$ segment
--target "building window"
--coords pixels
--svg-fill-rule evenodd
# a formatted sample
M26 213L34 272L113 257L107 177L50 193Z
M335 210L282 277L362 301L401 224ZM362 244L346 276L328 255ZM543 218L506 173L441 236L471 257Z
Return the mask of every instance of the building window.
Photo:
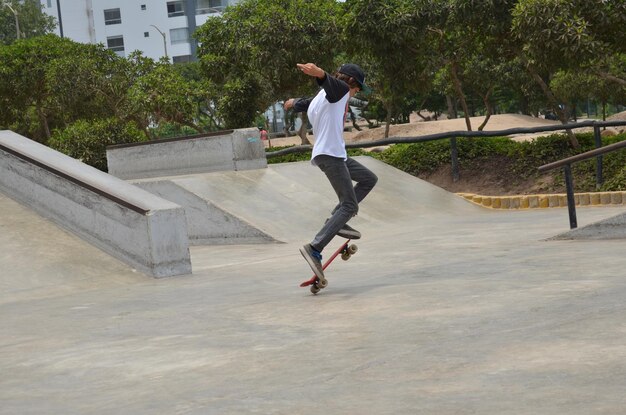
M225 7L224 1L220 0L197 0L197 4L196 13L198 15L203 14L218 13L222 12Z
M179 44L188 43L189 41L189 35L188 28L184 27L186 28L182 28L170 29L170 40L172 45Z
M144 4L142 5L141 6L141 10L146 10L146 5Z
M121 16L120 9L118 8L116 9L110 9L104 10L104 15L105 25L121 24Z
M121 56L124 56L124 43L123 36L114 36L112 37L107 37L107 48L113 51L117 54Z
M191 62L191 55L182 55L180 56L174 56L173 59L173 63L175 64L182 63L186 63Z
M167 6L168 16L169 17L183 16L185 13L184 6L184 2L182 1L169 1L171 2L167 2Z
M144 37L149 37L149 32L144 32Z
M52 7L52 0L47 0L47 7L50 8Z

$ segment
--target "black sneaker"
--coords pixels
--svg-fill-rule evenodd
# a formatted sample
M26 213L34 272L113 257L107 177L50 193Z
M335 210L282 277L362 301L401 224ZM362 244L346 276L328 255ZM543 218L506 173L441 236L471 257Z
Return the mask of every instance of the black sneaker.
M360 239L361 237L361 233L357 230L351 227L347 224L345 224L337 233L338 236L348 239Z
M337 233L338 236L348 239L360 239L361 237L361 233L357 230L351 227L346 223ZM329 219L328 219L324 222L327 223Z
M314 249L310 244L307 244L300 248L300 252L311 268L320 281L326 281L324 275L323 267L321 262L322 258L321 253Z

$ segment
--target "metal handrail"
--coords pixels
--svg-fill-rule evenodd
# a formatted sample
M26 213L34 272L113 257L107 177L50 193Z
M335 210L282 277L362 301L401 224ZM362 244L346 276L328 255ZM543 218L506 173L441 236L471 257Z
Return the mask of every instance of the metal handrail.
M494 131L453 131L419 136L399 137L391 137L381 140L358 143L345 144L347 149L356 148L367 148L393 144L403 144L433 141L443 139L455 139L461 137L471 138L482 137L494 137L555 131L568 130L589 127L599 127L622 126L626 125L626 121L583 121L583 122L549 126L516 128ZM305 152L312 149L312 145L300 145L272 152L265 153L268 159L289 154Z
M626 141L622 141L592 150L551 163L543 165L538 168L539 172L544 172L552 170L556 168L562 167L568 164L571 164L579 161L583 161L601 155L615 151L620 149L626 147Z
M626 141L622 141L602 147L554 162L543 165L538 168L539 172L544 172L563 167L565 179L568 210L570 225L570 229L577 228L577 222L574 193L573 177L571 171L571 165L576 162L587 160L597 156L598 160L598 165L597 169L598 179L597 183L600 184L602 179L601 168L602 170L602 155L625 148L626 148ZM598 143L599 127L595 129L596 137L596 144Z

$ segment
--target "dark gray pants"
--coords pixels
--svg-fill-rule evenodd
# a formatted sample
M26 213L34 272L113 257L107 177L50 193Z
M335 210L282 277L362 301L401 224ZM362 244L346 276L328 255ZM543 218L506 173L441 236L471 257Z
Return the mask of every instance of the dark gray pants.
M354 216L358 213L358 205L374 187L378 179L376 175L364 166L353 159L349 158L345 161L341 158L324 155L315 156L315 163L326 175L337 195L339 202L332 212L332 215L315 237L311 245L315 249L321 252L343 226ZM351 184L354 180L356 185Z

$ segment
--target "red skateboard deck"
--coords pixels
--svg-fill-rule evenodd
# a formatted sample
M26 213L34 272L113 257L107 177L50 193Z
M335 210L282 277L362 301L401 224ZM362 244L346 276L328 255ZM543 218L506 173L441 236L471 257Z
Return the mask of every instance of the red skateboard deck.
M343 260L348 260L351 256L357 252L358 248L355 244L350 245L350 238L342 244L322 266L324 271L333 261L340 253ZM311 278L301 283L299 287L304 287L311 286L311 293L316 294L321 289L326 287L318 285L319 278L314 274Z

